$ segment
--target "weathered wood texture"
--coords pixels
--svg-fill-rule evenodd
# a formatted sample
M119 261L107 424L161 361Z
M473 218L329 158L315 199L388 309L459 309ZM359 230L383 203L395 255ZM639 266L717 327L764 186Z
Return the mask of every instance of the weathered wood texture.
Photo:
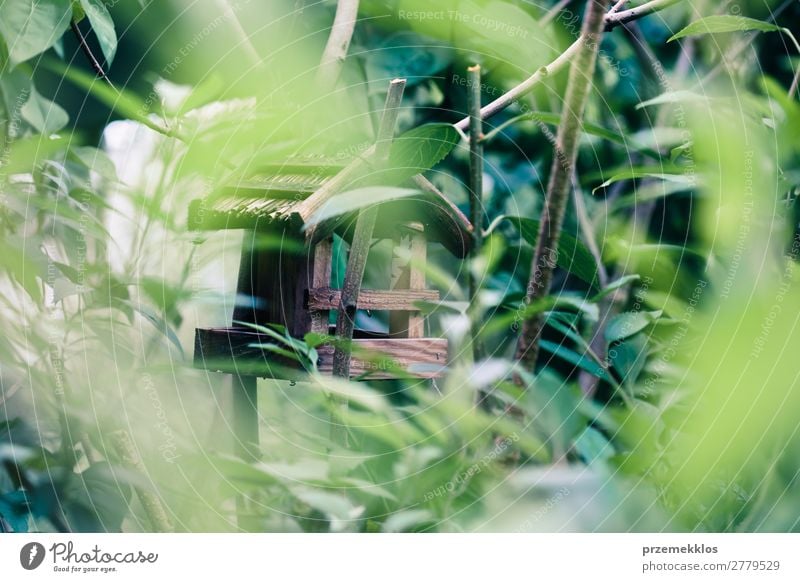
M313 271L311 285L312 290L328 289L331 283L332 269L332 239L324 239L315 247ZM311 295L309 292L309 297L308 308L311 321L311 327L310 331L320 334L326 334L328 330L329 322L330 309L334 309L332 305L324 305L313 304L310 300ZM338 296L336 302L338 305L339 299Z
M195 357L195 366L212 371L254 375L273 378L298 378L303 371L297 362L261 348L260 345L276 344L275 340L264 334L240 328L202 328L196 330ZM351 377L365 375L374 379L388 379L411 376L421 378L433 378L442 376L447 364L448 343L446 339L436 338L405 339L385 338L357 338L352 341L353 353L350 372ZM319 356L318 368L322 373L331 374L334 349L332 345L324 345L317 348Z
M392 275L391 286L394 292L421 293L425 288L425 263L427 256L427 245L423 225L418 223L412 223L407 225L403 232L395 237L392 264ZM400 338L419 338L424 337L424 318L417 308L413 313L396 312L390 313L390 336Z
M439 292L435 290L416 289L384 290L374 290L362 289L357 300L357 309L366 309L378 311L385 310L408 311L419 311L418 302L437 302L439 298ZM339 309L341 290L328 288L313 288L308 290L308 309L313 310L324 310Z

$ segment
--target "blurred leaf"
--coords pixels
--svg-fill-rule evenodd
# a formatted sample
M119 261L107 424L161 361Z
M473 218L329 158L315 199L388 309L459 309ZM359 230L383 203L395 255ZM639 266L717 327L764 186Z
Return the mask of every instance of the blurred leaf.
M569 234L562 232L559 241L559 248L556 258L556 264L560 267L593 286L597 286L597 268L595 260L592 254L585 245ZM535 248L540 226L539 220L515 216L505 216L519 231L525 241Z
M605 436L595 428L590 427L586 427L575 441L574 445L578 454L588 466L599 461L606 461L612 457L615 453L614 448Z
M38 132L47 135L58 132L66 126L69 120L67 113L57 104L43 97L36 91L35 87L31 84L29 97L21 109L21 113L24 119L30 123Z
M656 159L660 159L661 155L651 148L639 143L633 138L623 133L616 132L584 120L581 125L581 130L586 134L610 141L624 147L626 152L635 151ZM485 135L484 141L489 141L501 133L510 126L523 121L530 121L556 126L560 124L561 114L541 111L535 111L521 114L505 122L493 129Z
M117 47L117 37L113 21L104 3L100 0L80 0L81 5L90 22L101 48L103 54L108 65L111 65L115 55Z
M624 276L610 283L591 299L593 301L597 301L613 293L619 289L642 278L638 275L637 274Z
M431 522L435 521L433 514L426 510L407 510L392 514L383 524L382 531L390 533L399 533L413 531Z
M310 217L305 224L306 228L313 226L332 218L345 215L384 202L406 198L420 194L419 190L406 188L371 186L356 189L341 193L333 198Z
M621 313L610 320L605 330L604 336L607 342L612 343L629 337L641 331L661 317L663 312L659 310L655 311L642 311Z
M9 62L14 66L43 52L55 44L60 38L69 25L72 14L71 0L6 0L0 4L0 33L4 39L9 52Z
M63 493L62 501L65 514L71 526L75 531L90 532L104 531L111 532L120 532L123 518L128 514L132 490L130 486L116 477L113 467L104 461L92 465L87 469L71 478Z
M408 87L412 87L428 77L433 76L450 64L453 58L453 48L436 41L407 31L403 31L391 35L378 47L368 52L366 56L366 72L369 82L370 92L377 93L385 92L388 81L395 78L406 78ZM418 50L421 45L425 45L425 50Z
M711 34L733 32L741 32L753 30L766 32L773 31L780 31L782 28L773 24L742 16L728 15L715 15L706 17L693 22L667 40L670 42L690 35Z
M616 173L611 177L598 186L592 189L593 194L598 190L608 187L610 185L620 181L644 178L658 179L677 183L685 187L691 186L696 184L697 179L694 174L678 173L681 169L676 169L676 173L664 173L663 170L667 169L662 166L655 166L651 168L632 168Z
M595 361L586 355L578 353L562 344L557 343L545 340L540 340L540 344L541 349L545 350L577 367L582 369L601 379L607 379L608 375L607 371Z

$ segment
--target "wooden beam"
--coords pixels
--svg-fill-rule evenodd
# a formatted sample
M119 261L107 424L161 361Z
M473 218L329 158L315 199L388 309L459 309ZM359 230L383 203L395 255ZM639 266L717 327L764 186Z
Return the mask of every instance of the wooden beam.
M391 287L395 293L416 293L425 292L425 264L427 252L427 244L422 224L411 222L403 232L396 235L393 240L394 244L392 263L392 274ZM415 309L415 313L390 313L390 336L401 338L417 338L424 337L424 319L419 310Z
M312 287L309 291L309 299L308 310L310 311L311 323L311 332L319 334L327 334L329 323L329 310L336 307L330 305L324 306L320 304L313 303L310 299L313 291L324 288L329 288L331 280L332 270L332 240L328 238L321 241L316 246L314 252L312 279ZM337 297L337 304L341 298Z
M205 328L196 330L195 367L222 372L245 372L253 376L301 380L305 371L297 362L259 347L265 345L276 345L276 341L268 335L242 328ZM373 379L387 379L411 376L419 378L433 378L442 376L447 365L448 343L446 339L436 338L406 339L384 338L352 339L353 356L351 361L350 378L366 374ZM334 348L331 344L317 347L319 357L318 368L324 374L332 374Z
M393 339L356 339L352 341L352 358L349 372L351 378L363 375L370 379L388 379L401 378L409 375L418 378L436 378L442 376L446 368L448 344L447 340L439 338ZM324 374L332 374L334 346L321 346L316 349L319 355L318 369ZM370 357L365 357L366 352L370 352Z
M423 302L433 303L439 301L440 296L437 290L417 289L385 290L371 290L361 289L356 305L357 309L381 311L419 311L418 303ZM338 308L341 301L341 290L325 287L309 289L308 294L308 309L313 310L329 310ZM327 328L319 333L324 333Z
M356 307L361 287L367 259L377 218L378 206L372 206L359 212L349 254L337 317L335 336L338 342L334 354L333 375L348 378L351 357L346 345L352 338L355 325ZM387 160L403 93L406 83L405 79L394 79L390 84L378 131L375 147L375 158L381 162Z

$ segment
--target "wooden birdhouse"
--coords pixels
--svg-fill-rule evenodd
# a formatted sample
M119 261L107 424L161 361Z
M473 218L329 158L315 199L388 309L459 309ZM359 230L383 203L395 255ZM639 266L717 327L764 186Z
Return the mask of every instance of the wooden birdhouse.
M301 339L309 332L334 335L331 312L341 308L341 291L332 285L332 240L335 235L347 242L352 236L353 216L338 216L315 223L312 235L308 225L312 209L319 210L327 183L342 172L343 164L320 158L301 158L266 166L229 188L190 205L189 223L192 230L245 229L237 293L242 302L233 309L231 326L197 329L194 360L197 367L244 376L295 378L300 364L281 355L280 341L241 323L284 326L290 336ZM434 378L441 375L447 363L448 346L445 338L426 336L426 323L419 304L438 302L440 293L427 287L424 267L429 244L441 244L459 260L469 253L473 230L467 218L426 179L415 177L416 194L379 205L372 241L388 240L392 243L391 280L386 288L359 290L356 309L365 312L388 312L388 330L383 333L356 328L353 334L350 377L385 380L400 377ZM334 345L318 345L318 369L323 373L332 373ZM261 234L269 234L269 245L259 245ZM278 349L263 349L273 343Z

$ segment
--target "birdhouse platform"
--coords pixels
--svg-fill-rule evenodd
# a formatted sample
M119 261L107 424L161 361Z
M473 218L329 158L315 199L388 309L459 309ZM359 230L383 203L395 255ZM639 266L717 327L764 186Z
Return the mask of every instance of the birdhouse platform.
M310 363L287 346L287 338L303 339L311 332L317 339L333 335L330 313L341 308L341 290L332 287L332 238L339 235L346 243L352 235L355 212L312 222L303 208L318 206L313 198L343 167L342 163L321 158L296 158L264 167L207 198L191 203L188 223L193 231L245 229L237 293L239 301L232 313L232 326L196 329L194 365L207 370L249 376L292 379L301 376ZM388 289L360 289L356 310L389 312L388 332L382 334L356 328L351 345L352 355L350 377L371 379L434 378L443 374L447 364L448 344L445 338L427 337L422 307L439 302L439 292L426 287L425 266L429 244L441 244L457 259L468 254L472 239L472 226L460 210L429 182L418 182L408 185L419 190L419 194L385 202L379 206L373 240L392 240L391 279ZM334 345L324 341L316 346L318 372L331 374ZM269 235L269 245L260 244L262 235ZM269 327L267 331L246 324Z

